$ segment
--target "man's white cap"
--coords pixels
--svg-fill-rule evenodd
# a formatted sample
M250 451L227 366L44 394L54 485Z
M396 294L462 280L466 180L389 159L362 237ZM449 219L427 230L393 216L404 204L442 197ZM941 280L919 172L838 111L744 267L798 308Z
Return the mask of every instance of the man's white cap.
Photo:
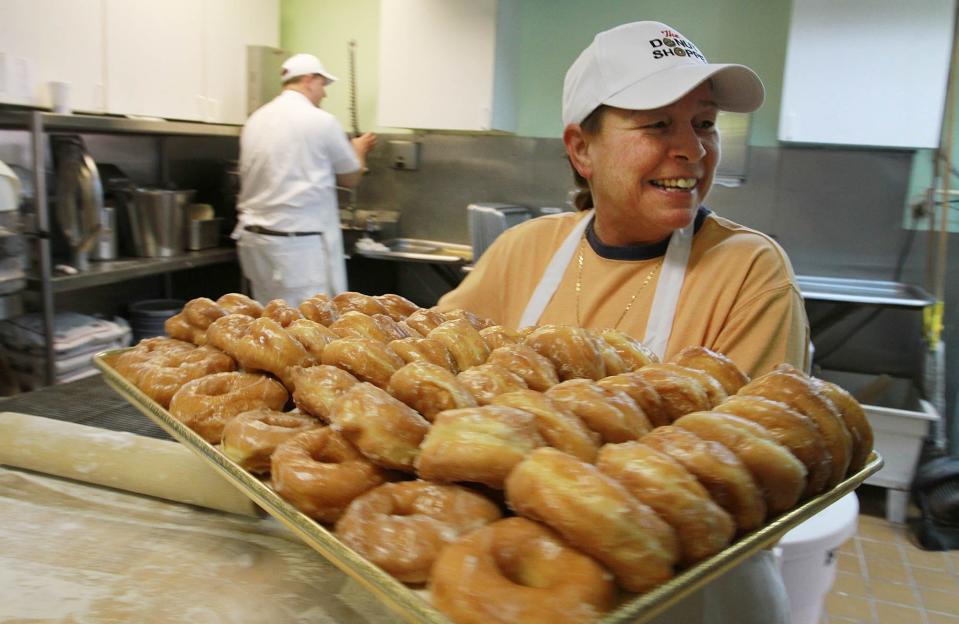
M580 123L597 107L604 104L624 109L643 110L659 108L673 103L707 79L712 80L713 98L721 110L736 112L752 112L760 107L764 99L764 88L758 76L750 68L736 64L711 64L693 43L669 26L658 22L643 21L625 24L597 34L593 41L580 55L567 72L564 83L562 116L563 124Z
M328 72L316 56L310 54L300 53L292 56L285 61L282 65L281 79L284 83L298 76L319 74L326 78L328 82L336 81L338 78Z

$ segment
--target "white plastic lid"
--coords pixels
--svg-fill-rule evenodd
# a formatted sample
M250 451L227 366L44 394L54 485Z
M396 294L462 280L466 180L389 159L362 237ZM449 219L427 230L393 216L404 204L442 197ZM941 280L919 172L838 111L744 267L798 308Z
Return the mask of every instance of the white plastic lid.
M858 499L855 493L851 492L784 535L778 546L783 549L785 556L801 551L830 550L839 546L856 533L859 508Z

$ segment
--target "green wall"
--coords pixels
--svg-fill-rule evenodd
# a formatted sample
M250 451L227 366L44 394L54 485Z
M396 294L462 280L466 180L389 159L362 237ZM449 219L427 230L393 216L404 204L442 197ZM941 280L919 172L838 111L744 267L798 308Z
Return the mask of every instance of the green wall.
M520 13L518 136L558 138L561 134L560 107L563 77L567 68L598 31L626 22L647 19L666 22L694 41L712 62L740 62L755 69L767 87L767 103L753 118L752 145L775 145L790 0L711 0L518 0ZM378 60L379 0L281 0L281 45L291 52L315 53L341 81L333 85L323 106L348 126L348 40L357 39L358 112L361 130L388 130L375 127Z

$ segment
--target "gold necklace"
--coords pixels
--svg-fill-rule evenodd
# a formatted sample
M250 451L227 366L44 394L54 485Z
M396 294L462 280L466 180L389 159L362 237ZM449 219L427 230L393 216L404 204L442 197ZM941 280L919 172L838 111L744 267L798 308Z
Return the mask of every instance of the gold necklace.
M578 266L577 280L575 285L576 299L576 322L577 326L582 326L580 319L580 302L582 286L582 276L584 261L584 251L586 244L586 237L584 236L581 241L579 249L577 262ZM633 294L616 323L614 329L618 328L624 317L629 311L640 293L642 293L658 270L662 263L662 258L653 268L649 270L640 286Z

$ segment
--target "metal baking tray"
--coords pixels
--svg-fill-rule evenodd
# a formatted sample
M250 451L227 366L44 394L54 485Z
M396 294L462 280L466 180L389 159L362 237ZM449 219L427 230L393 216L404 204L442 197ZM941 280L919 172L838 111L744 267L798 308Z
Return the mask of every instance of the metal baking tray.
M355 249L354 253L361 256L386 260L443 264L462 264L472 260L472 247L468 245L421 239L403 238L395 238L381 242L388 250Z
M450 620L432 606L425 590L412 588L400 582L341 543L330 531L297 510L274 492L268 485L245 470L176 419L107 364L107 359L128 349L118 349L97 354L93 359L95 366L102 371L106 382L123 397L172 436L205 459L229 481L333 564L367 589L378 599L408 622L450 624ZM874 450L863 469L847 478L833 489L808 501L742 538L716 555L684 571L655 589L641 595L626 595L620 605L601 620L602 624L642 624L729 570L761 549L774 545L784 534L852 491L884 464L882 459Z

